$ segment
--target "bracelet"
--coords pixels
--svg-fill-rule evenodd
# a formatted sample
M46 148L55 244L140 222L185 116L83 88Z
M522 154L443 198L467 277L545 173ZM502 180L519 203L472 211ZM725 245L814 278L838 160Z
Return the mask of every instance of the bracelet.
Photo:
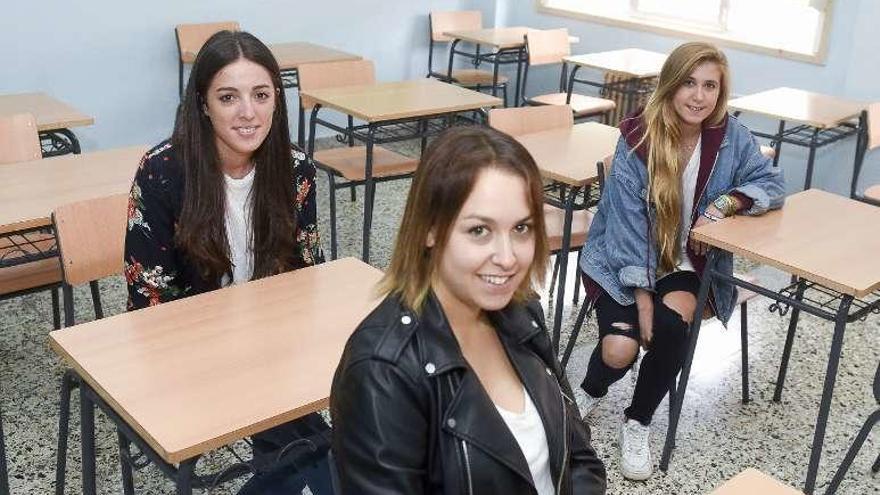
M726 216L731 216L735 214L738 207L738 204L736 200L728 194L725 194L720 196L714 200L713 205L722 213Z
M725 217L719 217L712 214L707 211L703 210L705 211L702 214L702 216L714 222L716 222L723 219Z

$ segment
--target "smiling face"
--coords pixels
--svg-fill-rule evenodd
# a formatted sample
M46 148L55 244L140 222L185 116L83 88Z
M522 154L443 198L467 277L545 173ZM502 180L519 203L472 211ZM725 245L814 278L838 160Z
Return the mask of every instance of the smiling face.
M451 227L448 238L433 279L432 287L447 314L478 316L481 311L502 310L509 302L529 272L535 253L535 240L532 215L526 183L521 177L490 166L480 172L472 190ZM432 248L435 243L433 237L429 236L427 245Z
M210 83L204 99L204 111L211 120L220 162L225 166L239 166L248 162L267 136L271 127L276 103L276 92L269 72L262 66L244 58L239 58L219 71Z
M715 108L717 103L721 86L721 70L715 62L705 62L698 65L679 87L673 97L672 103L675 110L680 119L680 123L684 131L699 131L704 120L711 115Z

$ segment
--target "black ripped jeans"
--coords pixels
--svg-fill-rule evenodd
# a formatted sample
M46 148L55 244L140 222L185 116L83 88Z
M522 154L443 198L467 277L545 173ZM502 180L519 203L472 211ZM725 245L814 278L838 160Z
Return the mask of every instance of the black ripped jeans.
M679 314L665 305L662 300L666 294L676 291L690 292L696 297L700 284L699 278L692 270L671 273L657 281L653 300L654 312L652 341L642 361L631 404L624 412L627 418L636 420L645 425L649 424L658 406L665 396L672 381L681 369L684 358L688 325ZM623 377L635 361L619 369L607 365L602 358L602 343L605 336L620 335L640 341L640 334L636 304L625 306L619 304L603 290L595 305L597 315L600 339L591 356L586 375L580 388L593 397L602 397L607 393L609 386Z

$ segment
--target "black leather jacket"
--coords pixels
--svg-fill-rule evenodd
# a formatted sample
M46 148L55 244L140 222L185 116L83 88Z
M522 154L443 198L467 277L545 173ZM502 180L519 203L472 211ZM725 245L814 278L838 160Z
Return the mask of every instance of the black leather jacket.
M395 297L388 297L360 325L349 340L334 378L330 401L333 430L332 445L342 494L537 494L524 455L479 380L467 364L437 300L431 294L420 316L412 313ZM580 418L569 387L552 352L540 307L512 304L503 310L489 315L512 364L534 402L545 426L552 475L557 494L605 494L605 468L591 447L589 428Z

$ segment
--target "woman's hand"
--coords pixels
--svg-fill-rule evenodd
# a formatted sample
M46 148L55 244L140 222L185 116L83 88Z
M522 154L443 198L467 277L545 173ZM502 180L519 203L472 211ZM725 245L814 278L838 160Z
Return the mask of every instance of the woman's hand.
M639 288L634 289L638 315L638 319L642 348L648 350L652 340L653 334L653 296L649 291Z
M707 244L695 240L689 235L689 241L691 249L698 255L704 256L708 253L709 247ZM724 215L713 205L711 204L707 207L706 212L714 217L720 218L724 218ZM715 222L703 215L700 215L694 225L695 228Z

